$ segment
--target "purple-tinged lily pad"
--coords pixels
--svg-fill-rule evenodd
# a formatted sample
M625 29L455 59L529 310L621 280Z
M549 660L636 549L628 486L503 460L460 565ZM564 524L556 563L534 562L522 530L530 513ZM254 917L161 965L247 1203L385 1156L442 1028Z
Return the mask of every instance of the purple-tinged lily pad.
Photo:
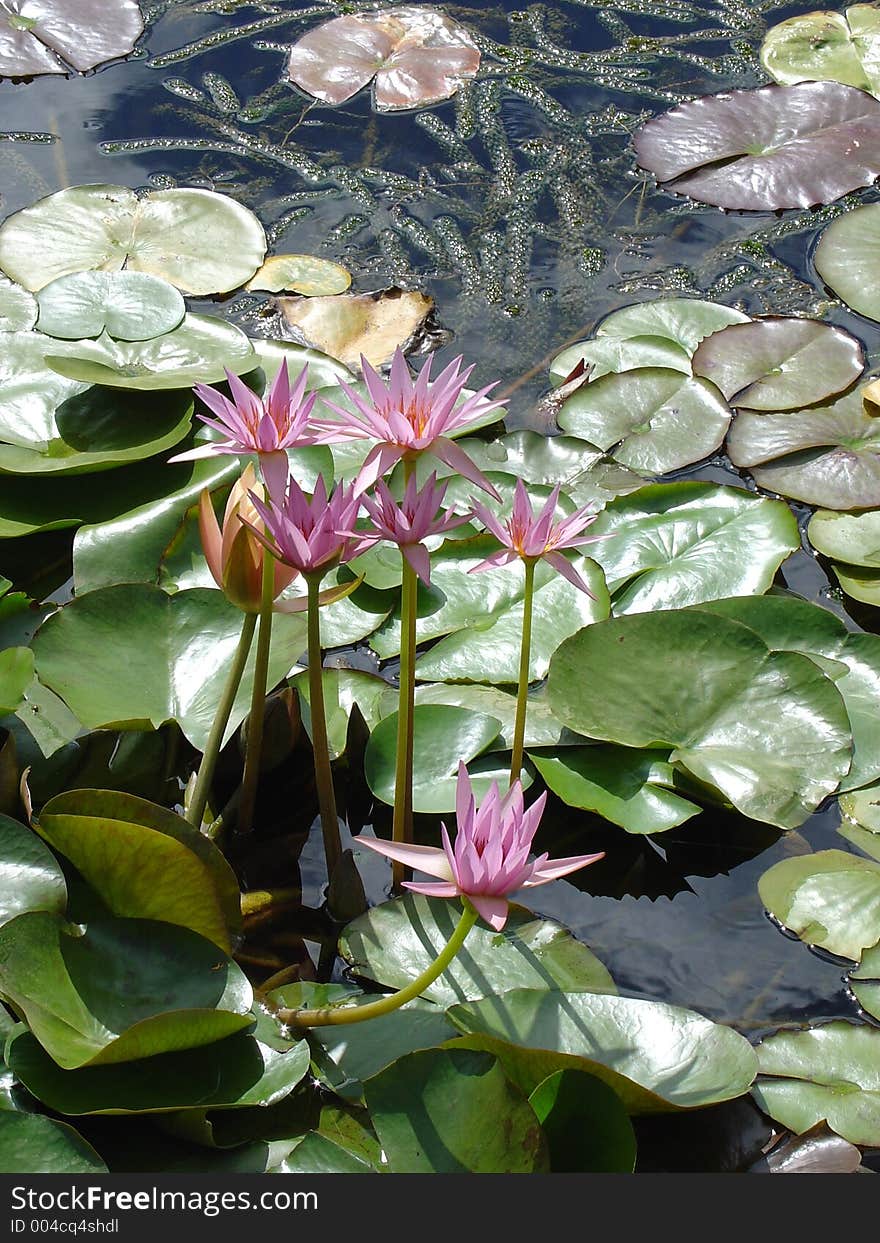
M425 6L405 5L374 14L367 13L338 17L309 32L292 47L287 68L292 83L326 103L337 104L347 101L375 77L374 104L379 111L407 109L438 102L454 94L463 80L474 77L480 65L480 53L468 32L445 15Z
M647 122L633 137L639 166L655 174L666 190L727 209L765 211L829 203L854 189L871 184L880 172L880 102L864 92L837 82L823 81L727 92L690 101Z
M805 407L834 396L850 386L863 373L864 357L860 342L843 330L815 320L781 316L768 316L749 323L732 324L704 339L693 356L693 372L713 382L729 401L753 410L778 411Z
M833 510L854 510L875 508L880 497L880 419L865 413L860 390L846 394L830 405L796 413L760 414L742 411L734 421L727 442L728 455L735 465L749 469L759 486L782 495Z
M105 61L128 54L143 31L144 25L142 14L136 0L77 0L73 6L69 0L0 0L0 76L27 76L49 73L67 73L71 67L81 72L91 69Z

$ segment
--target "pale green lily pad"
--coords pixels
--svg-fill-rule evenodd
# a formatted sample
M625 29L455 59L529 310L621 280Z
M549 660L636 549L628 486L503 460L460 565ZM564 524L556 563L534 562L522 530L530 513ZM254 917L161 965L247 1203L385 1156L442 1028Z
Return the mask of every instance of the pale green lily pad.
M65 352L70 346L32 331L21 331L3 335L0 353L0 440L10 444L45 451L57 434L55 412L67 400L84 392L88 384L66 378L49 368L45 361L46 353L53 349L56 353Z
M603 377L582 387L564 403L558 415L558 424L564 430L608 452L622 465L645 474L663 474L707 457L722 444L732 413L715 385L699 378L661 367L643 367Z
M880 1133L880 1030L870 1026L834 1021L802 1031L780 1031L764 1040L757 1048L760 1076L752 1092L760 1107L775 1120L800 1135L823 1120L836 1133L855 1144L874 1146Z
M688 298L663 298L649 302L637 303L612 312L602 320L596 329L597 337L610 336L624 338L647 335L669 339L692 355L702 340L730 324L748 322L749 316L734 308L704 300Z
M309 296L327 296L343 293L351 285L351 274L340 264L315 256L299 254L283 254L272 256L266 260L246 285L246 289L276 293L288 291Z
M26 332L33 328L37 321L38 305L33 295L4 276L0 276L0 332L4 333Z
M259 366L264 376L263 394L267 390L277 374L283 362L287 361L289 374L293 380L307 364L309 390L338 386L340 380L353 381L352 373L338 360L317 350L293 342L259 337L253 337L251 343ZM259 385L254 387L260 392Z
M880 569L875 570L866 568L849 566L835 562L830 566L841 588L846 594L859 601L874 606L880 607Z
M176 287L158 277L139 272L126 270L115 272L79 272L60 277L43 287L38 296L39 315L38 326L40 332L52 337L75 340L98 337L105 331L112 338L127 341L144 341L171 331L181 323L186 312L184 300Z
M262 263L267 245L263 228L251 211L228 196L202 189L179 188L149 192L141 197L123 186L85 185L63 189L10 216L0 227L0 267L27 290L36 291L65 274L90 270L146 272L161 277L192 296L219 293L241 287Z
M880 291L873 276L880 261L880 203L870 203L843 214L825 227L812 258L819 276L850 309L873 320L880 320Z
M880 1019L880 944L865 951L857 968L850 972L848 979L848 986L862 1009L876 1019Z
M787 504L754 496L744 490L698 482L648 485L630 496L611 501L590 529L590 534L606 536L590 548L593 557L604 569L615 615L677 608L713 599L764 592L771 586L778 567L800 544L796 519Z
M613 1088L631 1114L666 1112L698 1108L739 1097L751 1087L758 1062L749 1041L733 1030L687 1009L654 1001L584 993L516 988L496 996L456 1005L448 1011L451 1021L467 1035L455 1044L490 1050L500 1059L509 1077L524 1091L530 1092L551 1073L568 1068L587 1071Z
M126 389L160 390L189 387L195 383L214 383L224 379L226 370L239 374L254 367L255 355L248 337L237 326L215 317L188 313L180 325L172 331L143 342L116 341L105 334L93 341L83 340L69 346L62 356L54 346L45 353L45 362L50 369L71 380Z
M847 389L863 372L864 356L861 344L843 329L821 322L797 317L767 316L748 323L728 326L702 342L693 357L694 372L715 384L727 400L740 407L763 411L782 411L816 404Z
M685 822L702 811L699 806L675 791L676 787L686 785L681 776L668 761L663 751L600 745L591 747L569 747L554 753L543 753L529 750L529 757L550 789L568 805L594 811L631 833L644 834L663 832Z
M744 815L782 827L796 827L833 791L850 767L852 742L849 721L841 694L811 659L796 652L772 652L755 631L737 622L692 609L615 618L588 628L563 643L551 661L547 695L554 713L572 729L591 737L638 748L673 747L669 760L697 780L719 789Z
M0 1170L5 1174L46 1174L76 1176L92 1176L107 1173L107 1166L95 1150L71 1127L63 1122L40 1115L0 1111Z
M177 720L187 738L200 750L204 750L244 617L218 590L181 591L170 597L157 587L144 584L125 584L97 590L76 598L42 624L33 644L40 679L60 696L88 729L109 726L143 728L148 721L156 728L167 720ZM303 616L275 616L268 677L270 688L294 668L306 646L306 624ZM226 732L227 740L247 714L252 690L254 653L252 649ZM91 671L87 680L82 677L83 666Z
M480 920L472 928L461 951L439 977L424 990L422 996L443 1007L520 988L583 991L593 994L609 994L617 992L611 976L594 954L559 923L534 916L522 907L511 903L506 927L498 934ZM374 980L390 988L402 988L431 964L451 936L461 912L457 902L408 893L369 910L345 927L339 949L357 976Z
M876 783L860 790L848 793L840 798L841 811L846 818L863 827L872 833L880 835L880 783Z
M799 14L771 27L765 36L760 49L761 63L775 81L782 84L791 84L803 81L834 80L878 95L880 89L880 22L875 4L857 4L846 8L844 13L824 10Z
M858 960L864 950L880 942L880 863L842 851L833 849L782 860L764 873L759 882L759 895L766 908L805 943L818 946L843 957Z
M814 513L807 527L807 535L815 550L836 561L846 563L850 566L866 567L880 571L880 509L856 513L843 513L820 509Z
M605 336L585 341L569 347L554 357L550 365L550 381L556 385L560 385L581 361L588 369L591 383L606 375L626 372L633 369L650 368L674 369L685 374L690 374L690 356L684 348L664 335L630 335L625 337Z
M25 913L0 928L0 991L25 1017L34 1035L58 1065L66 1069L136 1060L158 1054L207 1045L253 1024L251 987L240 969L213 944L187 929L155 920L107 919L91 922L85 931L68 924L56 913L36 911Z

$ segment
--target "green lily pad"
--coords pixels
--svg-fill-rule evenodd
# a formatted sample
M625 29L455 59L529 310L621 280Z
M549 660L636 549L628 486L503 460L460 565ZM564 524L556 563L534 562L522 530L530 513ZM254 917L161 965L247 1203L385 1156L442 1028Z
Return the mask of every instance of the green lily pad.
M588 747L568 747L551 754L529 750L529 757L549 788L568 805L594 811L631 833L645 834L662 832L681 824L700 812L701 807L674 791L677 786L685 785L680 773L670 764L662 751L625 748L609 745Z
M52 337L75 340L98 337L105 331L110 337L126 341L142 341L170 332L180 324L186 312L184 300L177 288L158 277L135 271L73 273L60 277L43 287L38 296L39 315L38 326L40 332Z
M47 1053L64 1069L135 1060L157 1054L209 1044L253 1024L251 987L240 969L211 943L187 929L154 920L108 919L92 922L83 933L54 912L31 911L0 927L0 991L22 1014Z
M855 599L867 604L880 607L880 569L875 570L859 567L854 567L834 562L831 568L842 590L848 595Z
M848 986L862 1009L877 1019L880 1019L880 944L865 951L857 968L850 972L848 979Z
M21 705L25 692L34 679L34 659L32 649L25 647L14 647L0 651L0 716L15 712Z
M348 724L353 706L357 705L368 727L373 729L382 717L378 709L379 700L389 689L389 685L384 679L359 670L337 669L324 669L322 675L328 744L331 759L336 759L344 753L347 741ZM311 725L309 677L307 669L290 681L299 697L303 724L311 739Z
M785 85L807 80L835 80L877 95L880 90L878 63L880 56L880 24L874 4L855 4L843 12L817 11L800 14L771 27L765 36L760 49L761 63L775 81Z
M25 332L33 328L36 323L38 312L38 304L33 295L5 277L0 277L0 332L5 333Z
M45 803L35 827L51 846L71 861L110 912L120 917L160 920L193 930L229 953L241 923L239 884L231 868L215 845L176 814L153 803L119 791L85 789L65 792Z
M512 749L516 704L516 693L495 686L476 683L439 682L418 684L415 690L415 703L420 704L443 704L467 709L495 717L501 722L501 730L491 745L492 749L508 750ZM525 746L532 747L576 744L582 740L554 717L547 704L544 690L540 689L529 695L525 726ZM382 717L397 711L398 696L395 689L386 685L378 707Z
M0 925L5 924L23 912L39 910L62 914L67 902L67 889L62 871L52 854L31 829L6 816L0 816Z
M364 1087L370 1115L392 1173L526 1173L549 1171L546 1141L534 1111L507 1078L495 1057L478 1051L455 1049L429 1049L407 1055L368 1081Z
M843 957L858 960L864 950L880 942L880 863L842 851L831 849L782 860L763 874L759 881L759 895L766 908L787 928L808 944L818 946Z
M40 680L61 697L88 729L112 725L142 728L145 721L157 726L175 719L188 739L200 750L204 750L232 657L238 643L243 616L218 590L181 591L172 596L148 584L125 584L86 593L52 615L38 631L33 648ZM268 685L272 686L290 672L307 645L303 617L278 615L273 623ZM252 649L233 708L226 734L227 740L247 714L252 690L254 653Z
M874 834L880 834L880 782L848 794L841 797L840 802L841 811L845 817Z
M842 513L820 509L814 513L807 527L807 534L810 542L817 551L830 558L850 565L880 570L880 509L856 513Z
M835 1021L803 1031L780 1031L764 1040L757 1048L760 1076L752 1092L759 1106L775 1120L800 1135L823 1120L837 1134L855 1144L875 1146L880 1127L880 1031L873 1027Z
M27 290L36 291L63 275L90 270L144 272L161 277L186 293L200 295L226 292L244 284L262 263L266 248L265 231L251 211L228 196L206 190L188 188L153 191L141 196L124 187L108 185L83 185L63 189L10 216L0 228L0 267Z
M822 322L796 317L766 316L746 324L733 324L713 334L701 343L693 358L694 373L714 383L726 399L739 406L762 411L782 411L815 404L847 389L861 375L864 365L864 355L861 344L844 330Z
M605 572L615 615L678 608L712 599L765 592L771 585L778 567L800 544L796 520L787 504L753 496L744 490L698 482L648 485L630 496L609 503L591 527L590 534L606 536L590 550Z
M308 389L337 387L341 378L349 382L353 380L352 373L338 360L320 351L289 341L255 337L251 341L264 381L262 386L254 385L255 390L263 395L277 374L283 362L287 362L290 376L294 377L308 364ZM250 384L250 379L246 374L245 379Z
M863 407L861 390L855 390L828 405L790 414L758 414L742 411L732 425L727 442L728 455L735 465L748 468L760 487L828 509L851 510L875 507L880 490L880 418L872 417Z
M290 291L309 296L327 296L342 293L351 285L351 274L342 265L315 256L299 254L283 254L272 256L265 261L246 285L248 290L275 292Z
M811 659L796 652L772 652L756 632L739 623L692 609L624 617L596 624L565 642L552 657L547 694L554 713L573 729L588 736L637 748L674 747L669 760L699 781L714 787L750 818L789 828L801 824L850 769L852 743L848 716L840 693Z
M415 812L446 813L454 810L459 759L469 763L486 750L499 733L500 723L497 718L465 709L443 705L420 705L414 709L413 776L412 805ZM370 789L383 802L394 805L397 750L398 714L393 713L380 722L370 735L364 758L364 773ZM493 780L503 780L510 766L492 762L490 757L488 772L485 764L472 769L472 784L478 801L484 796Z
M380 1172L376 1166L317 1132L311 1132L304 1137L273 1172L289 1174L363 1174Z
M34 1096L55 1111L72 1116L94 1114L163 1113L186 1109L203 1110L269 1106L287 1096L309 1071L309 1049L306 1040L281 1054L241 1032L201 1048L150 1056L148 1061L89 1066L74 1070L63 1069L53 1061L30 1032L15 1036L7 1047L8 1064L18 1078Z
M871 274L880 258L880 204L871 203L857 208L840 216L826 227L815 250L813 258L818 275L850 309L873 320L880 320L880 295Z
M681 347L690 357L702 340L730 324L748 322L749 318L745 313L722 304L691 298L662 298L653 301L634 304L612 312L604 318L596 328L597 337L609 336L624 338L647 335L669 339Z
M554 1073L538 1085L529 1096L530 1103L542 1125L549 1147L551 1171L555 1173L606 1172L633 1173L637 1150L634 1131L623 1104L611 1088L595 1077L579 1070L565 1069Z
M582 387L563 404L557 419L561 428L611 453L620 464L645 474L663 474L707 457L722 444L732 413L715 385L702 379L661 367L643 367L600 378Z
M537 918L519 905L511 904L505 928L499 934L478 921L469 933L462 950L440 976L421 995L442 1007L506 992L511 988L552 989L608 994L617 991L609 973L591 951L558 922ZM402 988L432 963L448 940L458 920L461 908L454 902L410 893L376 906L346 926L340 941L340 951L355 974L392 988Z
M58 436L55 411L70 399L83 393L88 385L61 376L49 368L45 361L46 352L62 353L71 348L70 343L60 343L33 330L4 333L0 355L0 439L10 444L26 448L47 450L50 442Z
M107 1166L95 1150L71 1127L65 1123L36 1114L0 1112L0 1171L5 1174L18 1173L28 1174L91 1175L107 1173Z
M210 384L224 379L226 370L241 374L254 366L255 355L248 337L237 326L216 317L187 313L179 326L172 331L145 341L116 341L105 333L95 340L84 340L70 344L63 354L54 346L45 353L46 366L70 380L125 389L163 390L188 387L197 382Z
M690 374L690 361L688 352L675 342L662 335L633 335L621 337L607 335L570 346L554 357L550 365L550 379L552 384L560 385L581 361L588 368L590 384L610 374L625 373L634 369L670 369L686 374Z
M467 1037L458 1043L495 1052L511 1080L528 1093L559 1069L581 1070L593 1075L613 1089L631 1114L666 1112L703 1107L740 1096L751 1087L758 1061L749 1042L735 1031L687 1009L654 1001L577 992L541 991L517 987L498 996L456 1005L449 1010L449 1018Z

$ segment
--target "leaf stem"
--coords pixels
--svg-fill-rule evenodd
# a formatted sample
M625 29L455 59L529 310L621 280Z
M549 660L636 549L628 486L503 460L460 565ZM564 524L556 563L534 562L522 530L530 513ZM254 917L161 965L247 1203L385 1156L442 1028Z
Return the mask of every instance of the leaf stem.
M275 558L264 549L263 562L261 604L254 671L253 689L247 736L247 743L244 773L236 827L240 833L249 833L252 828L259 776L267 686L275 580Z
M398 708L398 721L394 808L393 813L392 840L396 842L412 842L412 792L413 774L415 663L417 596L417 575L407 559L403 557L403 570L401 612L401 639ZM403 864L394 861L392 867L392 886L397 891L408 874Z
M328 745L323 686L323 675L320 630L320 586L323 572L306 575L308 590L308 657L309 703L315 774L328 879L332 877L342 855L342 850Z
M200 829L207 804L214 771L227 725L248 657L257 621L256 615L245 613L239 640L201 761L187 817L188 821L196 828Z
M528 692L535 570L536 559L524 559L525 581L523 604L523 617L517 694L510 774L510 786L520 777L523 762L524 744Z

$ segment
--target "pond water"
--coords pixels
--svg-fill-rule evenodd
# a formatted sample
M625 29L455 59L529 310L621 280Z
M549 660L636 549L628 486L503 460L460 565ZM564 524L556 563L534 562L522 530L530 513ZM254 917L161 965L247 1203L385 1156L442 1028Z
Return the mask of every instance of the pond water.
M133 57L86 76L0 83L0 208L5 216L66 185L96 182L142 187L201 186L231 194L259 214L276 249L325 256L349 267L356 292L395 286L423 289L435 299L440 360L464 353L481 385L497 379L509 403L508 427L547 429L535 406L548 387L547 364L565 343L585 338L604 314L631 302L672 295L708 297L754 313L810 314L845 327L862 341L871 366L880 352L880 329L833 301L812 268L811 251L819 228L841 208L756 214L725 212L663 194L635 165L628 136L647 117L693 96L765 82L755 55L766 27L808 7L751 2L689 4L681 0L624 0L622 4L444 5L445 11L473 31L484 53L484 73L453 100L416 113L375 117L367 91L340 107L316 106L284 81L284 49L309 27L354 6L225 0L173 0L143 5L149 30ZM841 981L842 968L785 936L764 914L756 889L759 875L788 854L848 845L835 833L839 815L835 802L787 834L714 810L654 840L633 838L590 815L554 805L544 833L553 854L605 848L607 862L535 894L535 908L568 924L605 962L623 991L688 1006L754 1036L783 1024L856 1013ZM837 597L813 554L803 550L784 564L778 583L831 606L853 629L870 626L869 611ZM222 302L222 311L254 334L263 330L263 298L239 294ZM44 553L45 585L54 591L64 580L65 537L34 542ZM318 841L306 845L301 861L305 899L317 905L322 877ZM754 488L720 455L684 475ZM372 898L385 871L365 868ZM866 203L878 198L873 188L852 197Z

